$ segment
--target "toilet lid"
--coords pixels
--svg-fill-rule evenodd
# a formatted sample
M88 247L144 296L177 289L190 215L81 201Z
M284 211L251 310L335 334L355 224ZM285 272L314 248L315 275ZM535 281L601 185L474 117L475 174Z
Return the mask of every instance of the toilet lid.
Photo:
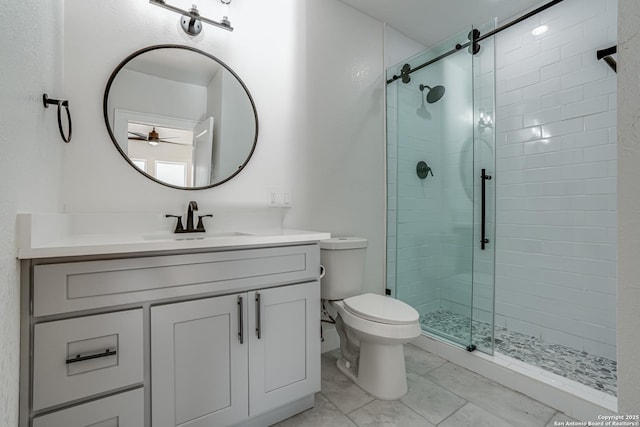
M403 302L389 297L369 293L348 298L343 300L344 307L353 314L362 318L379 323L400 325L418 322L419 316L418 312L414 308Z

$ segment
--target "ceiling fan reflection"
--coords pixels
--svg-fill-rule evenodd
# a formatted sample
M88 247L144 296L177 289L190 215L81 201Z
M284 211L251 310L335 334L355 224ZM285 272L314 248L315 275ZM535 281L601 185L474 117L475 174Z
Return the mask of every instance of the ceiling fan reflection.
M150 145L154 146L158 146L160 142L172 144L181 145L179 142L170 141L167 139L174 138L179 138L176 136L172 137L160 138L159 134L153 126L153 129L146 135L138 132L128 131L129 135L128 140L134 140L147 141Z

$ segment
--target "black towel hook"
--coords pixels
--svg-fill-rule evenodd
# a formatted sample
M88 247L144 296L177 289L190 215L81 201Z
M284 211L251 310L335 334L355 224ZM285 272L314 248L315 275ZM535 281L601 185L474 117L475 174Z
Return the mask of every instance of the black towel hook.
M49 98L46 92L43 96L43 103L45 108L48 108L50 104L56 105L58 106L57 113L58 125L60 133L62 138L65 143L69 143L71 141L72 131L72 125L71 116L69 108L69 100L61 100ZM68 135L65 135L63 130L61 112L63 106L66 110L67 117L68 123Z

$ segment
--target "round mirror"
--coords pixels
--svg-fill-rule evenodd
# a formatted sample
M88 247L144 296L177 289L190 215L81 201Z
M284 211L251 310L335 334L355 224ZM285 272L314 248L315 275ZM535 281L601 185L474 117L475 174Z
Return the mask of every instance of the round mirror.
M221 61L207 53L191 47L176 45L158 45L139 50L123 60L113 72L107 84L103 101L104 116L108 131L116 147L126 160L143 175L166 186L182 189L202 189L222 184L237 175L247 164L255 148L258 132L258 120L254 102L248 90L237 74Z

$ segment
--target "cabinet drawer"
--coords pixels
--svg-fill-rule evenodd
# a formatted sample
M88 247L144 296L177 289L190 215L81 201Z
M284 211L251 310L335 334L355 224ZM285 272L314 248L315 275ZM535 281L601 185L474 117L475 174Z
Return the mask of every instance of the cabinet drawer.
M126 311L36 324L34 328L33 372L33 409L37 410L122 387L143 382L143 332L142 309Z
M144 423L144 392L142 388L104 398L67 409L34 418L32 427L142 427Z
M227 292L236 292L268 286L314 280L319 277L319 248L317 244L297 246L178 255L173 255L127 259L36 265L33 269L34 292L33 297L35 317L81 310L202 293Z

